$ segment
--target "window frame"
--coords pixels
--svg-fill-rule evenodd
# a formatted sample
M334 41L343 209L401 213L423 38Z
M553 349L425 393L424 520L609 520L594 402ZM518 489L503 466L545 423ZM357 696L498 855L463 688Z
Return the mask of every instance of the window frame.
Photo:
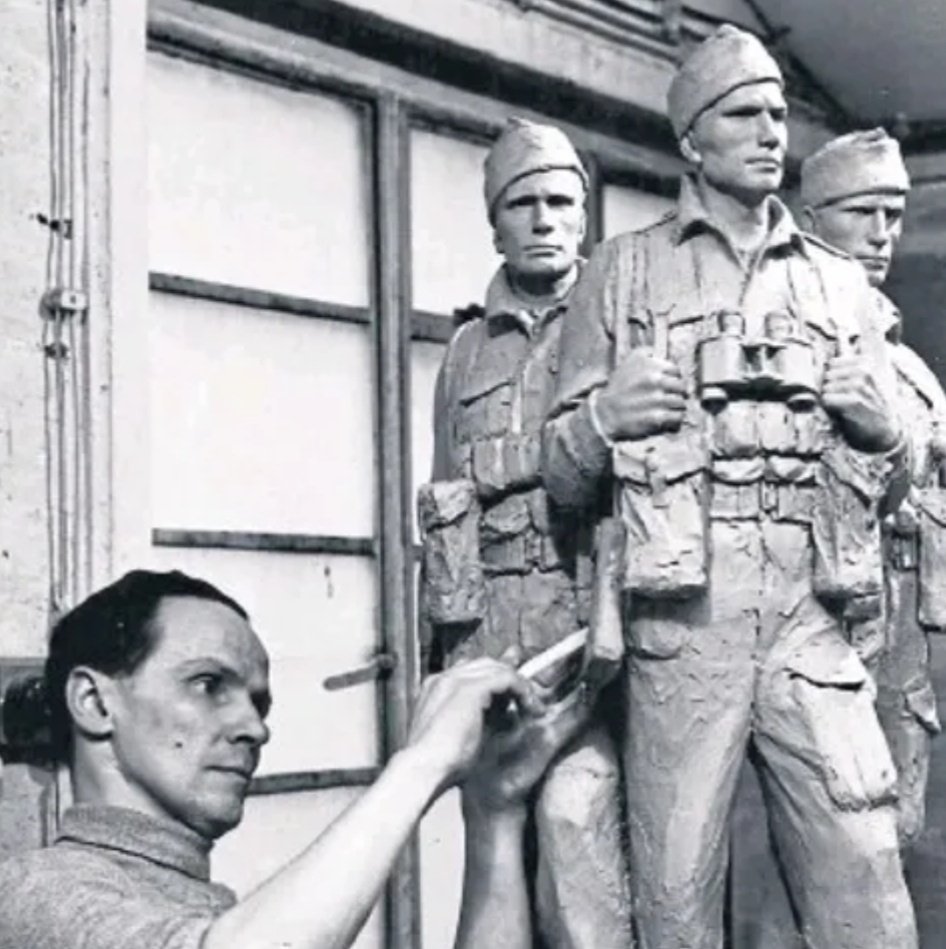
M452 315L415 310L411 305L410 134L416 128L488 144L513 114L559 125L573 140L588 168L590 181L588 250L601 238L601 198L605 184L623 184L664 195L675 191L680 161L652 148L441 83L307 36L293 34L293 48L279 41L284 31L210 6L178 0L152 0L148 8L147 51L177 57L293 90L331 96L364 110L365 160L362 167L368 201L369 257L369 305L356 307L157 272L147 273L150 292L169 293L297 315L301 318L337 320L365 325L372 336L374 425L377 450L375 534L370 538L177 529L174 525L151 525L152 545L373 555L379 572L379 628L384 650L398 657L397 665L378 690L383 762L403 743L421 675L415 631L413 509L411 466L411 344L415 341L447 343L453 331ZM416 838L400 863L386 896L386 944L401 949L420 944L419 859ZM375 770L363 768L264 776L254 783L253 792L265 794L323 787L362 786L373 778Z

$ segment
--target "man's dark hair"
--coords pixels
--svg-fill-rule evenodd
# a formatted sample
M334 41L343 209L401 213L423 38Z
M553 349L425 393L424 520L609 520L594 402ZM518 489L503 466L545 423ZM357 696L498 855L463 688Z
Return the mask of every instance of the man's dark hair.
M210 583L179 571L161 572L134 570L94 593L58 620L53 628L45 668L45 698L48 705L53 754L60 760L66 760L71 752L72 725L65 694L67 680L72 670L79 666L86 666L111 675L132 674L149 655L155 644L153 619L162 600L169 597L190 597L218 602L230 608L245 620L249 616L241 605Z

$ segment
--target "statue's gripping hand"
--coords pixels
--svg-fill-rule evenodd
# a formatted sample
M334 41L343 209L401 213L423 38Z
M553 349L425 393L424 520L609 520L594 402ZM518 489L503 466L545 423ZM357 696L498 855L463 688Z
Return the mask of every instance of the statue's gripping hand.
M896 446L899 436L899 426L888 404L861 356L853 353L833 357L827 362L821 396L824 407L839 419L846 435L853 447L872 452L888 451Z
M656 356L645 348L635 348L630 351L612 373L607 384L597 392L595 410L604 435L614 441L637 439L665 431L674 431L680 427L686 410L686 385L676 363Z

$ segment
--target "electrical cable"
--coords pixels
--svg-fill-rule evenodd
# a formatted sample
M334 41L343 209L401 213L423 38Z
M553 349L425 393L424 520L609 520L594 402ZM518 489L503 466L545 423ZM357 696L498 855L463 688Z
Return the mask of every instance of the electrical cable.
M46 503L49 574L49 615L51 623L87 590L91 579L91 458L90 357L87 313L89 277L88 236L88 188L87 121L89 82L84 23L85 7L76 0L48 0L47 12L50 88L49 129L50 210L48 219L49 237L46 259L46 287L41 304L43 320L42 345L44 360L44 432L46 452Z

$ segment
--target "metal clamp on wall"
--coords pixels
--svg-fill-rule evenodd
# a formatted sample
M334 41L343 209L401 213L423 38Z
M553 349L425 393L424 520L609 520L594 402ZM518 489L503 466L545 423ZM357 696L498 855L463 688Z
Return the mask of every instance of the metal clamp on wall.
M16 763L40 764L50 761L51 734L48 707L44 699L42 675L44 663L42 659L0 659L0 760L7 764Z
M385 652L379 652L364 665L348 671L327 677L323 682L323 686L326 690L333 691L347 688L368 682L387 679L398 664L395 656Z

